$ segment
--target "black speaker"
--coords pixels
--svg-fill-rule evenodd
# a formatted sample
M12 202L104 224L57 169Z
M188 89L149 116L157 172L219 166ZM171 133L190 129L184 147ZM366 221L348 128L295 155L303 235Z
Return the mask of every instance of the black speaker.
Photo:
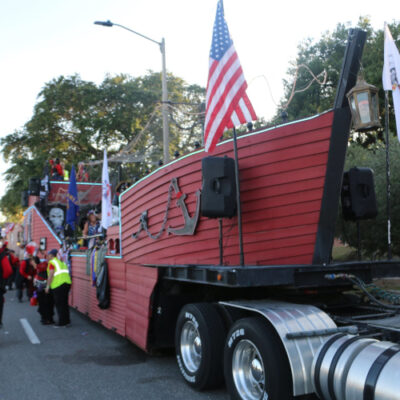
M344 219L349 220L355 220L375 218L378 214L375 191L373 172L370 168L362 168L354 167L344 173L341 195L342 211Z
M236 213L236 195L235 172L234 160L227 157L206 157L202 159L202 176L203 180L202 184L201 203L201 212L203 216L212 218L233 217Z
M39 196L40 194L41 179L36 177L29 179L28 190L29 188L29 194L33 196Z
M29 194L27 190L21 192L21 206L25 208L29 206Z

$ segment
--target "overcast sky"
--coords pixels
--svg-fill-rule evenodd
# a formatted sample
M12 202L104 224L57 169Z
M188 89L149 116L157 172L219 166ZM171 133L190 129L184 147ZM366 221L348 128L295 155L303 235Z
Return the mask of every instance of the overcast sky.
M4 136L23 126L31 117L38 93L45 83L58 76L78 73L84 79L100 83L106 74L126 73L135 76L144 74L150 69L157 71L161 69L161 54L156 45L117 27L108 28L94 25L94 20L107 20L127 26L158 41L166 37L167 70L191 83L206 86L209 50L217 0L0 0L0 136ZM319 38L324 31L334 29L338 22L357 22L360 15L370 15L374 28L382 28L385 20L389 22L400 19L400 12L396 15L392 12L399 9L397 1L391 0L380 2L369 0L302 1L234 0L224 0L226 19L249 85L248 93L259 116L270 117L276 110L264 80L256 77L263 75L269 80L273 97L278 101L282 94L282 80L289 65L289 61L295 59L298 43L307 37ZM5 164L0 161L0 172L4 172Z

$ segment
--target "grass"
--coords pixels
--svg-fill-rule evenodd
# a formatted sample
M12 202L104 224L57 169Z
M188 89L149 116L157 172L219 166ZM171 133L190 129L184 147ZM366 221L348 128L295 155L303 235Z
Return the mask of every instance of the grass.
M357 255L357 249L354 248L349 246L334 246L333 249L332 253L332 257L333 261L353 261L357 260L358 256Z

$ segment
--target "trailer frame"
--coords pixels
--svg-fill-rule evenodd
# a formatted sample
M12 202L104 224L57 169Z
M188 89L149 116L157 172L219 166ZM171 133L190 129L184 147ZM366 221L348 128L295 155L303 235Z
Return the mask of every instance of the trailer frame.
M265 287L275 287L279 286L294 287L298 289L306 288L351 286L350 282L344 279L332 281L326 277L330 274L353 274L368 283L375 279L400 277L400 261L382 260L378 261L362 261L340 262L323 265L294 265L232 266L197 265L193 264L179 265L157 264L146 264L145 266L159 269L161 279L207 285L234 288Z

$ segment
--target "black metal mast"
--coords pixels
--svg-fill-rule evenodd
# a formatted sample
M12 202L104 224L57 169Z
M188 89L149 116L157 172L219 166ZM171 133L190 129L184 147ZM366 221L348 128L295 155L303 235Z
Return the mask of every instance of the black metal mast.
M388 259L390 260L392 259L391 238L391 202L390 198L391 196L390 173L390 168L389 137L389 100L388 91L385 91L385 130L386 152L386 172L387 206L387 230Z
M359 29L350 29L349 36L335 99L334 106L334 114L325 180L323 195L313 260L313 264L326 264L330 263L335 231L343 174L346 153L351 122L351 115L346 95L356 82L367 33Z

